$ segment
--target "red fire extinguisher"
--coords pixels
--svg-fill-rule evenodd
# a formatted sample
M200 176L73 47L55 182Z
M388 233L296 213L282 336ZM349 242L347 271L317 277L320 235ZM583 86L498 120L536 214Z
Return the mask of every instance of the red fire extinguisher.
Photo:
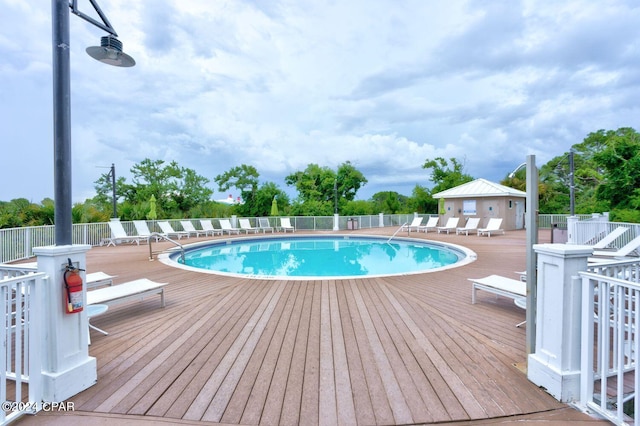
M63 273L65 296L65 312L69 314L81 312L83 309L83 282L79 272L84 270L75 267L72 263L70 257Z

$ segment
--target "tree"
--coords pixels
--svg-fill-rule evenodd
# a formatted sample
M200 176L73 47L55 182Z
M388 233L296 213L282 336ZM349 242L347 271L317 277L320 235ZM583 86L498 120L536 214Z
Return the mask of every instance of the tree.
M432 160L427 160L422 167L425 169L432 169L432 173L430 179L435 185L432 189L432 193L437 193L460 185L473 180L473 177L465 173L464 172L464 166L457 159L453 158L450 159L451 167L443 157L438 157Z
M412 192L412 196L409 198L408 203L409 210L420 213L434 213L434 214L438 212L438 201L432 197L432 194L430 190L420 185L416 185Z
M285 183L290 186L295 186L298 192L298 200L297 205L314 202L308 208L296 207L301 211L326 211L328 205L333 207L327 211L329 215L334 212L336 200L339 211L346 202L354 200L357 192L367 181L363 174L348 161L339 166L336 173L328 167L321 167L316 164L309 164L305 170L295 172L285 177Z
M596 190L596 199L609 203L612 209L636 209L640 204L640 165L640 135L632 128L622 128L614 132L606 132L606 147L594 154L593 159L596 164L605 170L605 177Z

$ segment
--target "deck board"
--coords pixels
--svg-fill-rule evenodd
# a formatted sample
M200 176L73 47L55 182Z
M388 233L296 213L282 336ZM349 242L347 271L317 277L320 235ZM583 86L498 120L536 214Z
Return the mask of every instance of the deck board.
M509 299L479 293L476 305L471 305L471 284L467 279L496 274L512 277L525 267L525 231L513 231L493 238L412 232L411 237L449 242L466 246L478 253L478 259L469 265L445 271L392 277L295 281L247 279L192 272L149 261L147 246L96 247L87 253L87 269L117 275L115 284L142 277L166 283L166 307L160 308L157 297L120 305L91 320L93 324L110 332L108 336L92 332L90 354L98 359L98 384L71 398L82 416L173 420L191 424L202 422L249 425L266 424L300 425L309 424L394 424L485 421L512 416L548 418L552 412L564 413L565 407L528 380L514 365L525 363L525 328L515 328L526 314ZM393 229L372 229L350 233L392 235ZM38 416L24 420L36 424ZM165 243L154 244L155 250Z

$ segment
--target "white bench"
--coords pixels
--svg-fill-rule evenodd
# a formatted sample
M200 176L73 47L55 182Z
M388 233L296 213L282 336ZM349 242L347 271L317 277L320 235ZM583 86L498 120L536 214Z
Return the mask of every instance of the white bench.
M472 281L472 304L475 304L477 290L482 290L513 299L515 301L517 298L526 297L527 293L526 282L496 275L491 275L486 277L476 279L470 278L467 280Z
M117 276L113 276L100 271L99 272L89 273L86 274L86 285L87 289L108 285L111 286L113 283L113 279Z
M167 283L159 283L145 278L127 282L122 284L109 286L94 290L87 291L87 305L100 304L112 305L129 301L143 298L150 295L159 294L161 299L161 306L165 307L164 287Z

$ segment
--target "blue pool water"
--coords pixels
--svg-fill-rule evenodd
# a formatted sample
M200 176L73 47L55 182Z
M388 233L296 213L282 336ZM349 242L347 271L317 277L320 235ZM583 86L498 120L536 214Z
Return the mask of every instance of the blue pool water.
M393 275L415 273L442 269L476 257L473 253L461 247L417 240L395 238L389 242L385 239L373 237L331 236L272 238L245 238L214 242L210 242L205 246L186 249L184 266L219 273L252 277L279 278L356 277ZM173 254L173 260L177 261L179 254Z

